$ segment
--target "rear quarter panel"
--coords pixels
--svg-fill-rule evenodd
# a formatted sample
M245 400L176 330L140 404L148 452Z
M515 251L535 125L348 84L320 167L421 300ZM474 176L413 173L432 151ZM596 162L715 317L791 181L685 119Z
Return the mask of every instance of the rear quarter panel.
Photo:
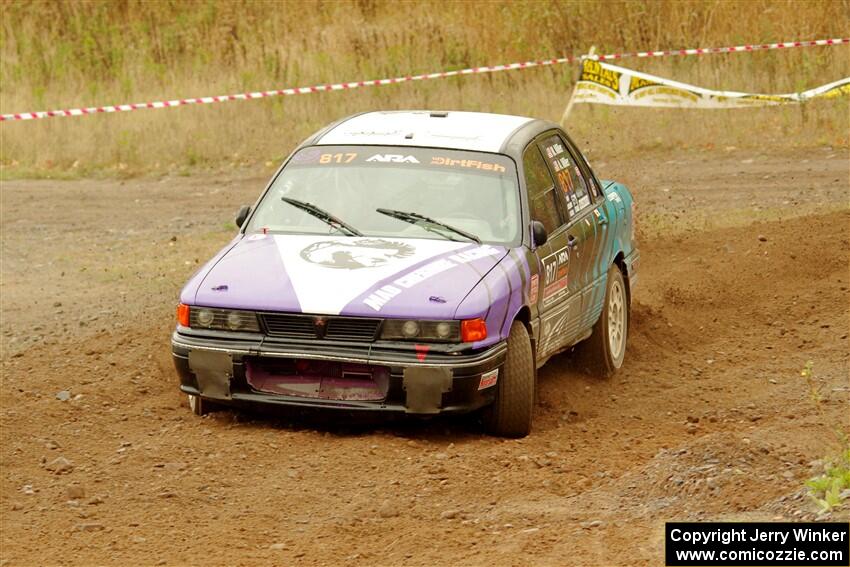
M609 247L604 252L608 265L616 261L621 254L626 266L629 279L629 287L633 286L635 280L632 276L636 270L638 254L635 238L634 199L631 193L625 185L614 181L602 181L603 191L606 201L605 208L608 215L611 232Z

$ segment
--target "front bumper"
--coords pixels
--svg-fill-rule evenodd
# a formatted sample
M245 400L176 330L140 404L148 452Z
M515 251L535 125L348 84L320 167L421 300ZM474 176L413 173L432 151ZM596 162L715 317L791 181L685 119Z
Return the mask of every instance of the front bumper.
M457 346L432 345L428 348L396 343L351 343L314 340L306 341L290 341L272 340L264 336L233 333L202 334L179 326L172 336L172 354L183 392L200 396L220 403L237 404L257 403L311 408L415 414L460 413L472 411L493 402L496 390L492 372L499 372L505 360L507 345L503 342L477 352L459 351ZM284 394L258 390L251 383L249 371L252 365L281 362L286 360L363 365L381 369L382 375L387 376L380 399L359 400ZM489 386L482 388L482 375Z

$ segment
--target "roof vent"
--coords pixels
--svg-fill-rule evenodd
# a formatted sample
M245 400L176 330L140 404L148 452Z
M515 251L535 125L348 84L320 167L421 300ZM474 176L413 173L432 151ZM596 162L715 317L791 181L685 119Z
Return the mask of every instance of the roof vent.
M432 112L430 113L430 117L435 118L445 118L448 116L448 112L444 111L439 111L437 112Z
M409 139L407 140L413 139L414 135L412 132L406 135L405 134L405 139Z

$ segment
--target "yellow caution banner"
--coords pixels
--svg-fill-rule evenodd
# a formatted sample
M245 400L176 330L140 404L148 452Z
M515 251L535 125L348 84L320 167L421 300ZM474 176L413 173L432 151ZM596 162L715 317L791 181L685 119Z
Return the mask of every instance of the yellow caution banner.
M583 60L581 76L574 93L574 102L628 106L696 108L738 108L804 102L810 100L850 95L850 77L839 80L816 88L797 93L783 94L757 94L729 91L712 90L651 75L612 65L593 58L587 58Z

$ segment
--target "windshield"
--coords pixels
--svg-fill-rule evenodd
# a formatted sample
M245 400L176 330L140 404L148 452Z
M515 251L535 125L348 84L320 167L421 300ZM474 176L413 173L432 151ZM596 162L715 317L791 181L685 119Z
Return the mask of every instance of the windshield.
M463 240L508 244L518 241L520 234L519 192L514 162L507 156L488 153L409 147L361 146L306 147L293 156L259 204L246 229L246 233L261 232L354 235Z

